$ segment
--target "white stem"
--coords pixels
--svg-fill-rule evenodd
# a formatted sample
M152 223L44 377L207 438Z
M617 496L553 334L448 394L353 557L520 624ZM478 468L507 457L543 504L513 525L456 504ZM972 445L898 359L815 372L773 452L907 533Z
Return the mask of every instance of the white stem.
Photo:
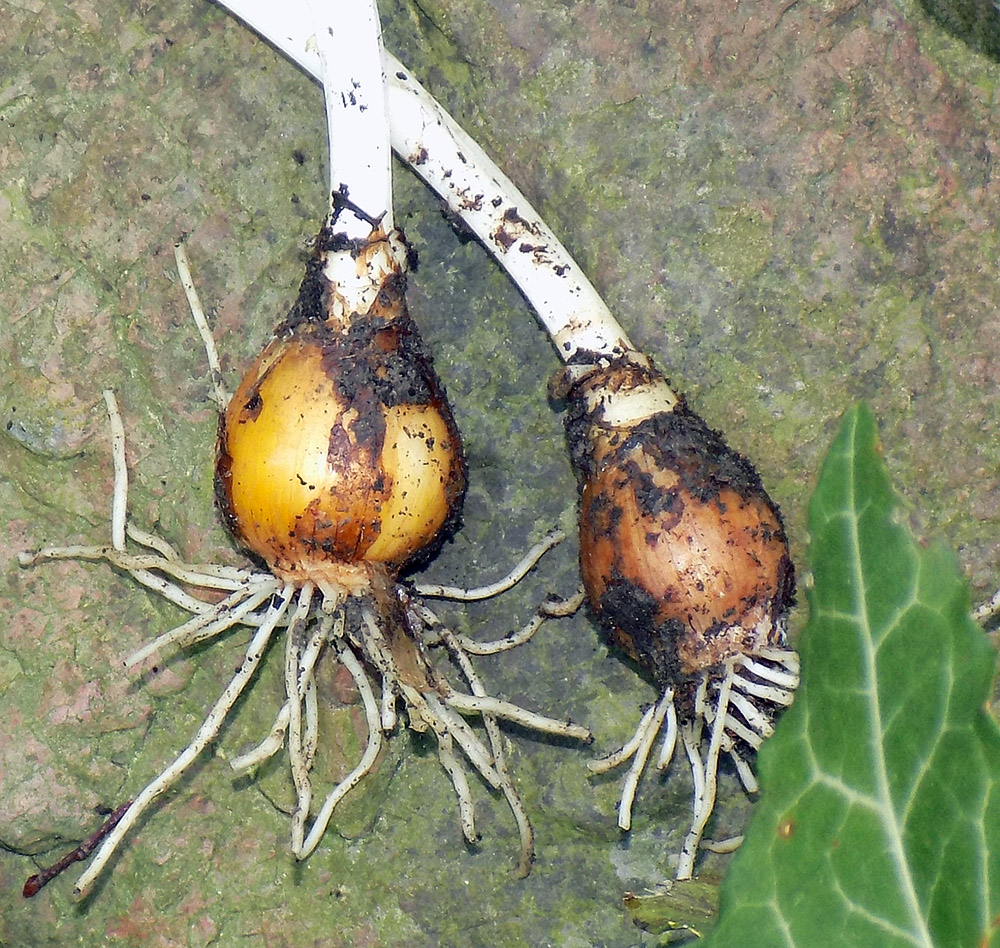
M567 362L582 351L610 358L636 351L624 331L567 250L522 193L476 143L396 59L386 53L392 140L395 151L449 206L501 264L532 305L562 359Z
M381 30L375 0L350 0L343 2L328 0L308 0L306 6L311 9L315 47L318 54L326 108L330 159L330 191L343 193L368 219L345 213L337 221L337 232L344 230L351 239L367 239L373 229L372 222L379 221L386 232L392 229L389 123L382 61ZM268 5L275 16L284 17L293 4L270 1Z
M574 259L515 185L392 55L384 52L384 69L388 90L391 141L393 149L435 190L493 254L526 296L555 345L560 358L569 363L580 352L611 358L637 351ZM308 9L302 2L278 4L270 0L223 0L223 5L310 74L321 79L321 66L317 53L306 46L314 30Z

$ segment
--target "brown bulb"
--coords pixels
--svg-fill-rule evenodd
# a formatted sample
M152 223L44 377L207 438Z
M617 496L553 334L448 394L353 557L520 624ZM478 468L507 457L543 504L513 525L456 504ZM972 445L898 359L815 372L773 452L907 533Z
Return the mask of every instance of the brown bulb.
M662 686L681 683L733 657L782 641L784 616L792 603L794 576L780 514L764 490L755 469L671 392L665 379L647 365L621 360L570 385L567 427L580 487L581 571L591 607L613 640Z
M276 575L297 583L311 580L355 591L368 587L369 567L378 563L392 574L434 548L457 521L465 486L465 468L459 435L443 390L403 301L403 278L390 266L370 296L370 306L362 313L347 310L329 277L331 251L322 232L294 308L242 380L220 421L215 493L227 524L239 541L261 558ZM371 273L373 265L367 244L356 253L357 273ZM393 235L382 239L382 251L397 252ZM340 243L332 252L345 253Z

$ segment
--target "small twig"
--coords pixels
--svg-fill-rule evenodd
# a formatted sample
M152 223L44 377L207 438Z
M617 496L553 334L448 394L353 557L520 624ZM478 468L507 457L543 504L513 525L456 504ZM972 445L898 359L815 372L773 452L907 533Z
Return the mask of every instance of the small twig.
M52 865L31 876L25 881L22 891L23 898L32 898L46 885L73 864L87 859L96 848L115 827L132 804L130 799L111 812L98 829L73 850L65 855Z

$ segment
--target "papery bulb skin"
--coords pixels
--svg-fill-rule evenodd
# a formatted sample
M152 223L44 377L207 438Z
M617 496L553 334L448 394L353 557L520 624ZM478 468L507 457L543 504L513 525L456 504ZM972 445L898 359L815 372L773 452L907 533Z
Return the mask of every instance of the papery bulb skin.
M661 686L681 684L736 655L783 642L785 617L793 601L794 575L780 513L766 493L754 468L671 392L664 378L644 361L620 359L568 384L566 425L580 490L581 569L590 605L609 636Z
M260 557L276 575L294 582L313 580L354 590L367 588L372 565L393 574L431 554L456 526L467 480L459 434L442 386L404 304L402 271L406 251L399 235L375 233L369 242L347 245L327 227L320 233L295 305L243 379L220 420L216 472L216 497L227 526L241 543ZM366 309L360 313L339 290L357 276Z

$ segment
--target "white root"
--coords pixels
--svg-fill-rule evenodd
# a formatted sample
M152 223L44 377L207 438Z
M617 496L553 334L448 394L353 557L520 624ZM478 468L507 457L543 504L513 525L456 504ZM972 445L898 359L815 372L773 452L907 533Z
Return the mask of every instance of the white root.
M734 689L756 698L760 698L772 704L787 706L794 700L794 692L775 686L763 685L737 674L734 680Z
M624 831L631 829L632 808L640 779L653 744L666 716L669 707L673 705L672 689L668 689L657 706L655 714L637 746L632 766L629 770L624 781L618 811L618 825Z
M661 760L667 753L667 745L669 741L671 756L676 738L676 712L674 706L674 692L672 688L667 688L657 703L645 711L632 738L617 750L588 764L588 769L595 774L604 773L621 765L631 758L632 764L626 774L618 807L618 826L624 831L631 830L632 810L640 779L645 768L653 745L666 720L671 722L668 726L664 746L659 756Z
M702 840L700 844L701 849L719 854L728 854L734 852L739 849L742 845L744 838L742 834L719 840Z
M732 686L735 675L732 674L730 684L732 688L729 699L731 704L756 733L765 738L770 737L773 733L773 725L769 716L761 712L755 705Z
M475 811L467 776L453 748L454 743L453 736L445 730L437 735L438 756L442 766L451 778L459 803L460 823L464 838L471 844L477 843L480 838L475 826Z
M152 554L130 554L110 546L71 546L46 546L33 553L21 553L18 558L21 566L31 566L47 560L65 559L84 560L103 560L131 574L139 582L145 581L138 575L151 569L172 577L189 586L221 591L229 591L258 584L265 578L270 578L272 574L252 571L248 569L241 570L209 564L188 564ZM203 611L206 603L201 600L201 607L190 611Z
M395 728L397 722L396 703L397 698L391 678L383 677L380 711L381 728L388 733Z
M267 736L255 747L245 753L231 759L230 766L238 774L261 765L284 747L290 712L287 700L281 707Z
M471 765L489 785L503 794L518 826L521 844L517 875L527 875L533 860L533 831L522 802L507 768L496 718L504 718L535 730L575 739L591 740L590 732L580 726L546 717L513 704L487 695L459 638L445 628L442 637L467 680L473 693L466 695L439 683L445 694L443 701L434 688L420 691L402 681L384 637L371 610L362 604L364 634L361 645L367 658L379 671L384 682L394 681L393 694L398 693L405 703L410 728L419 732L429 729L435 733L442 765L451 777L459 802L461 824L467 839L474 842L474 815L465 777L457 777L457 758L453 749L457 745ZM453 710L478 715L483 719L490 747L485 746L472 729Z
M754 657L742 655L738 660L741 665L757 677L770 682L792 694L797 687L799 682L798 654L789 649L781 650L770 649L765 653L758 653L757 657L763 658L778 665L783 664L787 671L782 671L780 667L770 666L759 661L755 661Z
M217 736L228 714L255 673L272 634L284 615L295 590L286 584L277 601L272 604L267 621L261 625L252 638L240 667L209 712L194 738L175 760L141 791L120 821L106 838L86 870L78 880L73 893L79 897L85 895L129 831L157 797L173 785Z
M533 860L533 831L522 802L508 770L496 719L505 718L532 729L576 739L590 740L590 732L580 726L546 717L488 695L458 637L445 628L441 636L469 684L472 694L466 695L439 683L445 694L443 700L434 688L421 691L401 681L390 651L371 611L362 605L365 630L363 645L366 656L379 669L384 681L391 678L396 680L396 689L405 702L410 728L420 731L430 729L435 733L442 765L450 775L458 797L463 833L470 842L474 842L474 813L466 779L455 769L459 766L454 750L456 744L471 765L490 786L502 792L517 823L521 840L521 851L517 874L526 876ZM486 747L475 733L452 709L465 714L478 714L483 720L489 743Z
M286 699L289 707L289 719L287 735L290 769L296 793L297 804L292 816L292 847L294 853L301 850L312 797L312 787L309 775L310 764L304 751L303 710L306 683L304 679L302 664L305 647L304 636L314 589L312 582L306 582L299 591L297 607L286 631L285 668Z
M726 737L723 742L723 746L737 770L738 775L747 793L756 794L760 789L756 778L749 764L737 751L734 743L730 738Z
M362 757L357 765L329 794L324 802L299 850L293 854L299 859L304 859L314 850L325 833L334 810L338 804L373 768L382 747L383 740L375 698L367 675L355 656L347 645L341 642L337 646L338 659L350 672L362 698L368 729L368 742Z
M111 535L113 548L117 551L125 551L128 484L128 474L125 453L125 437L123 421L113 391L105 390L103 394L110 423L114 477L111 520Z
M656 764L656 769L662 771L667 768L675 753L678 733L678 726L675 702L670 702L667 711L666 726L663 740Z
M629 829L636 790L656 738L661 732L664 738L655 766L663 770L674 756L678 736L687 756L693 780L692 822L685 839L677 872L677 879L690 878L702 835L715 806L719 756L724 752L732 762L747 793L755 793L760 787L740 747L755 749L773 732L771 710L790 706L798 683L798 656L789 649L771 645L750 656L741 655L726 663L721 680L703 676L696 691L692 718L679 727L673 688L667 688L657 704L646 710L633 736L622 747L588 764L591 773L605 773L632 760L624 781L618 808L619 827L625 832ZM702 847L725 852L730 840ZM703 725L711 727L708 748L703 748Z
M259 607L280 588L280 581L273 580L251 588L240 589L222 601L211 611L199 614L186 622L162 634L126 658L124 664L126 668L133 668L155 653L169 648L182 649L198 642L211 639L237 624L241 624L245 616Z
M708 748L704 761L700 763L701 778L694 783L700 791L695 794L693 819L681 850L676 876L678 880L690 879L693 874L694 861L706 825L713 811L716 797L718 764L725 728L728 722L727 710L733 674L733 668L731 662L727 667L720 689ZM694 768L694 757L691 764Z
M651 705L645 711L632 737L618 749L586 764L589 771L596 774L604 773L616 768L635 755L653 722L657 712L658 705ZM672 689L668 689L670 703L672 703ZM664 698L668 697L665 692Z
M414 582L412 586L415 593L424 598L444 598L455 601L476 601L492 598L514 587L539 561L546 553L565 539L565 533L557 529L550 532L530 548L522 558L506 576L496 582L470 589L452 586Z
M508 771L502 736L495 717L485 712L482 717L493 756L495 768L504 780L501 788L517 824L521 846L516 877L523 878L529 874L534 858L534 832L526 811ZM443 639L456 663L462 672L473 694L479 697L485 697L487 692L459 638L446 629L443 633Z
M214 400L220 412L225 411L231 398L225 386L219 358L214 339L192 278L183 242L179 241L174 244L174 255L180 281L188 303L189 308L205 350L210 371Z
M547 598L540 604L534 616L521 628L513 631L498 639L480 642L463 635L455 634L456 640L467 654L483 656L496 654L513 649L528 642L549 618L572 616L581 606L585 600L585 594L582 590L568 599ZM411 602L408 607L417 620L429 629L435 629L441 627L441 621L435 613L425 605Z
M303 746L303 754L310 770L315 760L319 745L318 693L315 678L315 669L324 646L336 636L341 635L345 617L343 609L332 615L324 615L311 635L303 654L300 673L303 679L305 722Z
M445 698L447 704L464 714L480 714L506 719L530 729L545 733L586 741L593 738L589 729L569 722L551 718L528 710L498 698L485 696L466 695L458 692L450 691Z
M495 789L499 790L504 783L504 779L496 770L491 752L483 743L465 720L455 713L432 692L421 693L417 701L411 693L406 695L408 703L415 708L424 705L423 713L428 724L439 736L444 733L450 733L476 771ZM404 685L404 693L408 690Z

